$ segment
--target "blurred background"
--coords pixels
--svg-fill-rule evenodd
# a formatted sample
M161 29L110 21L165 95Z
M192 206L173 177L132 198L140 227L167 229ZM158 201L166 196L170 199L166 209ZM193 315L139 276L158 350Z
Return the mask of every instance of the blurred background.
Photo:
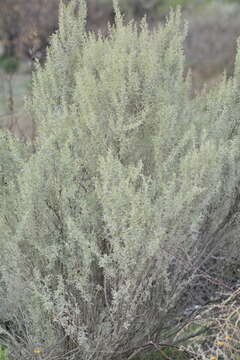
M34 59L38 59L44 64L50 34L57 30L57 23L59 0L0 0L0 127L6 127L22 138L30 140L34 137L34 127L24 110L24 98L30 89L31 75ZM119 6L127 19L133 18L138 22L145 14L151 27L157 26L160 22L164 22L170 9L180 5L183 10L183 16L188 21L189 27L188 35L184 45L186 57L186 70L191 69L193 76L193 94L200 91L205 83L209 87L215 83L225 70L230 77L233 71L238 37L240 36L240 0L119 0ZM88 8L87 28L96 32L101 31L105 35L108 22L114 23L114 14L111 0L87 0Z

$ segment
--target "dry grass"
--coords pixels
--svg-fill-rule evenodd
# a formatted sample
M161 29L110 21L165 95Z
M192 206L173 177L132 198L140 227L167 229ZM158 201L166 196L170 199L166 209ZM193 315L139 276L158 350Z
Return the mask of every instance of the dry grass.
M196 354L196 359L207 360L211 359L216 360L240 360L240 289L238 289L219 304L211 305L201 314L195 324L208 329L207 336L205 335L198 339L194 339L195 343L190 349Z

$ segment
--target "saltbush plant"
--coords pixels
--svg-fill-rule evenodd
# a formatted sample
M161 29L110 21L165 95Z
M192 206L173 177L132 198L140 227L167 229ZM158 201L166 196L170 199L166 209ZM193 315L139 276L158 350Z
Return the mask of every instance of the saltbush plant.
M16 359L29 359L37 355L45 358L108 359L126 359L146 351L166 348L184 341L178 333L189 319L184 313L194 286L211 277L206 274L206 267L210 271L213 262L222 268L219 258L224 257L224 266L237 254L237 230L239 165L238 108L239 67L233 80L225 81L210 95L192 100L190 76L184 77L183 43L186 33L179 10L171 13L165 25L151 32L143 18L141 24L125 23L115 2L116 25L109 27L108 38L85 31L86 7L84 1L71 0L68 5L60 4L59 29L52 37L45 66L37 65L33 77L32 95L27 102L28 111L38 125L34 154L23 148L20 153L21 165L16 171L7 165L18 150L18 142L0 156L7 160L3 171L9 179L4 186L5 201L1 205L1 304L5 304L1 312L1 342L9 347L9 354ZM201 286L195 296L198 302Z

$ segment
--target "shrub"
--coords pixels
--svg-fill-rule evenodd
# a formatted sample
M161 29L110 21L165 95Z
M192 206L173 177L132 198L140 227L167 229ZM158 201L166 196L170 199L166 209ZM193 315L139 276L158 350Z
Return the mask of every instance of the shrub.
M4 54L8 56L35 57L43 59L45 56L45 49L48 44L48 38L51 33L56 30L58 26L57 15L59 0L0 0L0 6L1 10L0 17L0 39L4 46ZM192 0L121 0L120 5L121 11L123 11L129 19L133 18L140 19L145 13L150 21L157 21L164 18L171 7L175 8L179 5L186 7L192 4ZM114 20L112 0L87 0L88 10L88 25L90 29L101 30L104 32L108 21ZM201 0L196 3L204 4L209 2L209 0ZM70 0L62 0L66 3Z
M35 153L22 161L23 167L17 176L18 189L8 198L14 216L3 208L1 214L2 223L1 244L4 255L1 260L2 286L2 298L10 325L2 327L1 341L9 347L10 355L17 359L30 359L33 354L43 354L44 358L113 359L124 359L153 348L162 348L183 341L176 335L188 319L184 318L185 300L193 285L204 274L205 266L222 254L227 242L233 245L236 239L227 227L236 216L235 199L238 199L236 185L238 176L237 155L238 138L229 135L238 114L236 79L220 86L216 98L190 100L191 84L189 77L184 79L183 41L186 34L179 11L172 12L165 26L150 32L144 19L138 28L133 22L125 24L115 3L116 26L109 27L109 36L105 39L85 31L86 8L84 2L73 0L67 5L61 4L58 32L52 36L46 63L42 68L39 64L34 72L32 95L28 102L28 111L39 126ZM229 113L232 106L236 112Z

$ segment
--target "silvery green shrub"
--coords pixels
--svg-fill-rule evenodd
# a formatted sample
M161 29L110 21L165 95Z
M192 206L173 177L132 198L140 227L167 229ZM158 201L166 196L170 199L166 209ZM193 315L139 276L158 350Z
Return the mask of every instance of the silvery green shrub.
M59 31L52 36L46 63L42 68L39 64L33 76L32 94L28 101L28 110L38 125L36 151L27 158L21 155L23 166L16 176L17 190L9 195L12 211L1 211L1 244L3 255L1 261L1 300L9 317L9 326L2 325L1 341L8 346L15 359L29 359L37 355L44 358L109 359L125 359L165 341L173 345L182 323L178 321L182 316L184 305L182 299L201 275L199 270L227 245L237 241L237 234L225 235L224 226L237 214L228 212L233 204L232 191L237 184L238 171L238 137L231 138L229 130L237 125L237 98L238 70L235 79L222 84L209 96L191 99L191 77L184 77L184 64L183 43L186 33L179 10L171 13L167 22L163 27L150 31L144 19L138 28L132 21L126 25L115 3L116 25L110 28L107 39L85 32L86 9L84 1L73 0L67 5L60 4Z

